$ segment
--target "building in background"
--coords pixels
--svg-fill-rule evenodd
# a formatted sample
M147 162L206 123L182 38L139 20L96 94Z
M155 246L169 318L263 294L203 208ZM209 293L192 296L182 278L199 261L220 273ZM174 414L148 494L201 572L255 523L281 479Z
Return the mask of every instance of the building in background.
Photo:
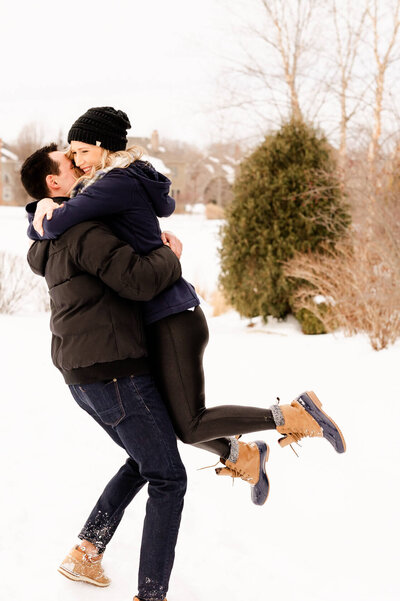
M179 144L174 144L173 148L160 145L158 130L154 130L150 138L136 137L128 137L128 145L137 145L143 148L145 155L144 159L150 161L157 170L168 177L171 181L171 189L170 194L175 200L178 209L187 202L186 191L188 160L184 152L179 150Z
M0 138L0 205L13 206L25 204L27 197L22 188L19 172L20 172L21 162L15 153L13 153L4 142Z
M171 181L171 194L177 203L177 210L183 210L186 204L192 205L198 203L212 203L224 208L232 201L232 187L241 157L239 145L221 144L212 145L211 154L204 154L190 146L176 141L170 141L160 144L158 131L154 130L150 138L128 137L128 145L137 145L142 147L146 154L145 158L151 162L156 169L168 177ZM158 168L156 161L161 161L162 168Z
M161 172L171 180L171 194L175 200L177 212L184 211L186 206L200 203L207 204L211 203L223 208L229 205L232 199L232 188L240 161L242 157L238 145L226 144L213 144L206 154L188 144L173 140L166 141L161 145L158 132L154 130L151 137L128 137L128 146L135 145L142 147L145 153L144 159L150 161L157 171ZM24 206L29 200L21 184L19 174L22 162L16 154L11 150L10 146L0 140L0 205L17 206Z

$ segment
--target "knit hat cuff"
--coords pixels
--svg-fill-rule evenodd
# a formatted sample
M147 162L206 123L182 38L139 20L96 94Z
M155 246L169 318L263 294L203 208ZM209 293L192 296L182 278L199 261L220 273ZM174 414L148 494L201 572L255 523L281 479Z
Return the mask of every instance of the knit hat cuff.
M107 135L101 135L101 139L99 139L99 132L92 132L84 129L72 127L69 132L68 137L68 142L75 141L81 142L93 145L102 147L113 152L120 150L125 150L126 144L124 145L121 143L116 142L115 138L108 137Z

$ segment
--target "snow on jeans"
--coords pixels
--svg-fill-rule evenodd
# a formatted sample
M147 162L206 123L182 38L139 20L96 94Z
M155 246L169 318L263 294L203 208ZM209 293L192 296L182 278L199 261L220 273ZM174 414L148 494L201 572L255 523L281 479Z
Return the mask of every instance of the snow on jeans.
M142 375L115 379L110 382L98 382L91 384L69 386L72 394L79 406L90 414L106 431L117 444L125 449L129 456L126 462L109 482L97 502L79 536L93 543L102 551L111 539L123 515L125 509L142 487L148 482L148 495L140 555L138 595L141 599L159 601L165 599L175 554L175 547L179 529L184 496L186 489L186 473L178 452L175 434L165 407L150 375Z

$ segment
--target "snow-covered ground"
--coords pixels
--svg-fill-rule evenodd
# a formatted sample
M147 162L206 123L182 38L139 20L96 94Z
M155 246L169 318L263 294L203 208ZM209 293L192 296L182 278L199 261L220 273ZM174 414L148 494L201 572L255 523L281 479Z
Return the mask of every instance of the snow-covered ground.
M276 432L258 433L245 439L265 437L271 447L268 471L272 490L265 506L259 508L250 503L250 492L246 483L216 477L213 470L197 470L216 461L215 456L184 445L179 446L188 472L189 484L168 601L382 601L400 599L399 574L400 509L399 479L400 449L397 429L400 423L400 341L386 351L373 352L365 336L346 338L340 334L312 337L302 335L295 321L260 323L250 330L234 311L217 318L209 317L210 341L205 359L208 405L235 403L269 406L278 395L285 402L306 389L316 389L326 409L343 429L349 450L338 456L324 439L304 439L297 458L290 448L279 449ZM2 383L0 433L2 462L0 563L1 569L0 598L8 601L131 600L136 590L136 578L146 495L144 491L133 501L106 553L104 565L113 582L107 590L68 581L56 572L58 564L76 541L76 535L104 486L125 459L122 451L75 404L62 379L50 362L48 315L27 313L11 316L0 315ZM184 243L184 273L203 288L213 289L218 271L216 250L218 225L199 216L175 216L162 225L180 235ZM0 209L0 248L23 254L26 250L24 214L21 209Z

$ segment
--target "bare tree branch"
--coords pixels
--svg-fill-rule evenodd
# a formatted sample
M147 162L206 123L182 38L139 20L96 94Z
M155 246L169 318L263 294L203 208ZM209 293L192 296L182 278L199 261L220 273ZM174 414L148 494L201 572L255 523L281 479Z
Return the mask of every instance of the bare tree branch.
M372 25L373 35L373 52L376 65L376 71L375 80L373 128L368 153L368 160L370 164L370 172L374 190L379 184L376 164L379 154L382 129L383 100L385 88L385 78L387 74L388 67L395 58L393 52L397 41L400 24L400 0L396 0L395 4L392 10L392 30L390 35L386 37L387 41L386 50L381 51L380 48L383 44L379 29L379 21L378 4L377 0L370 0L368 8L368 15Z

